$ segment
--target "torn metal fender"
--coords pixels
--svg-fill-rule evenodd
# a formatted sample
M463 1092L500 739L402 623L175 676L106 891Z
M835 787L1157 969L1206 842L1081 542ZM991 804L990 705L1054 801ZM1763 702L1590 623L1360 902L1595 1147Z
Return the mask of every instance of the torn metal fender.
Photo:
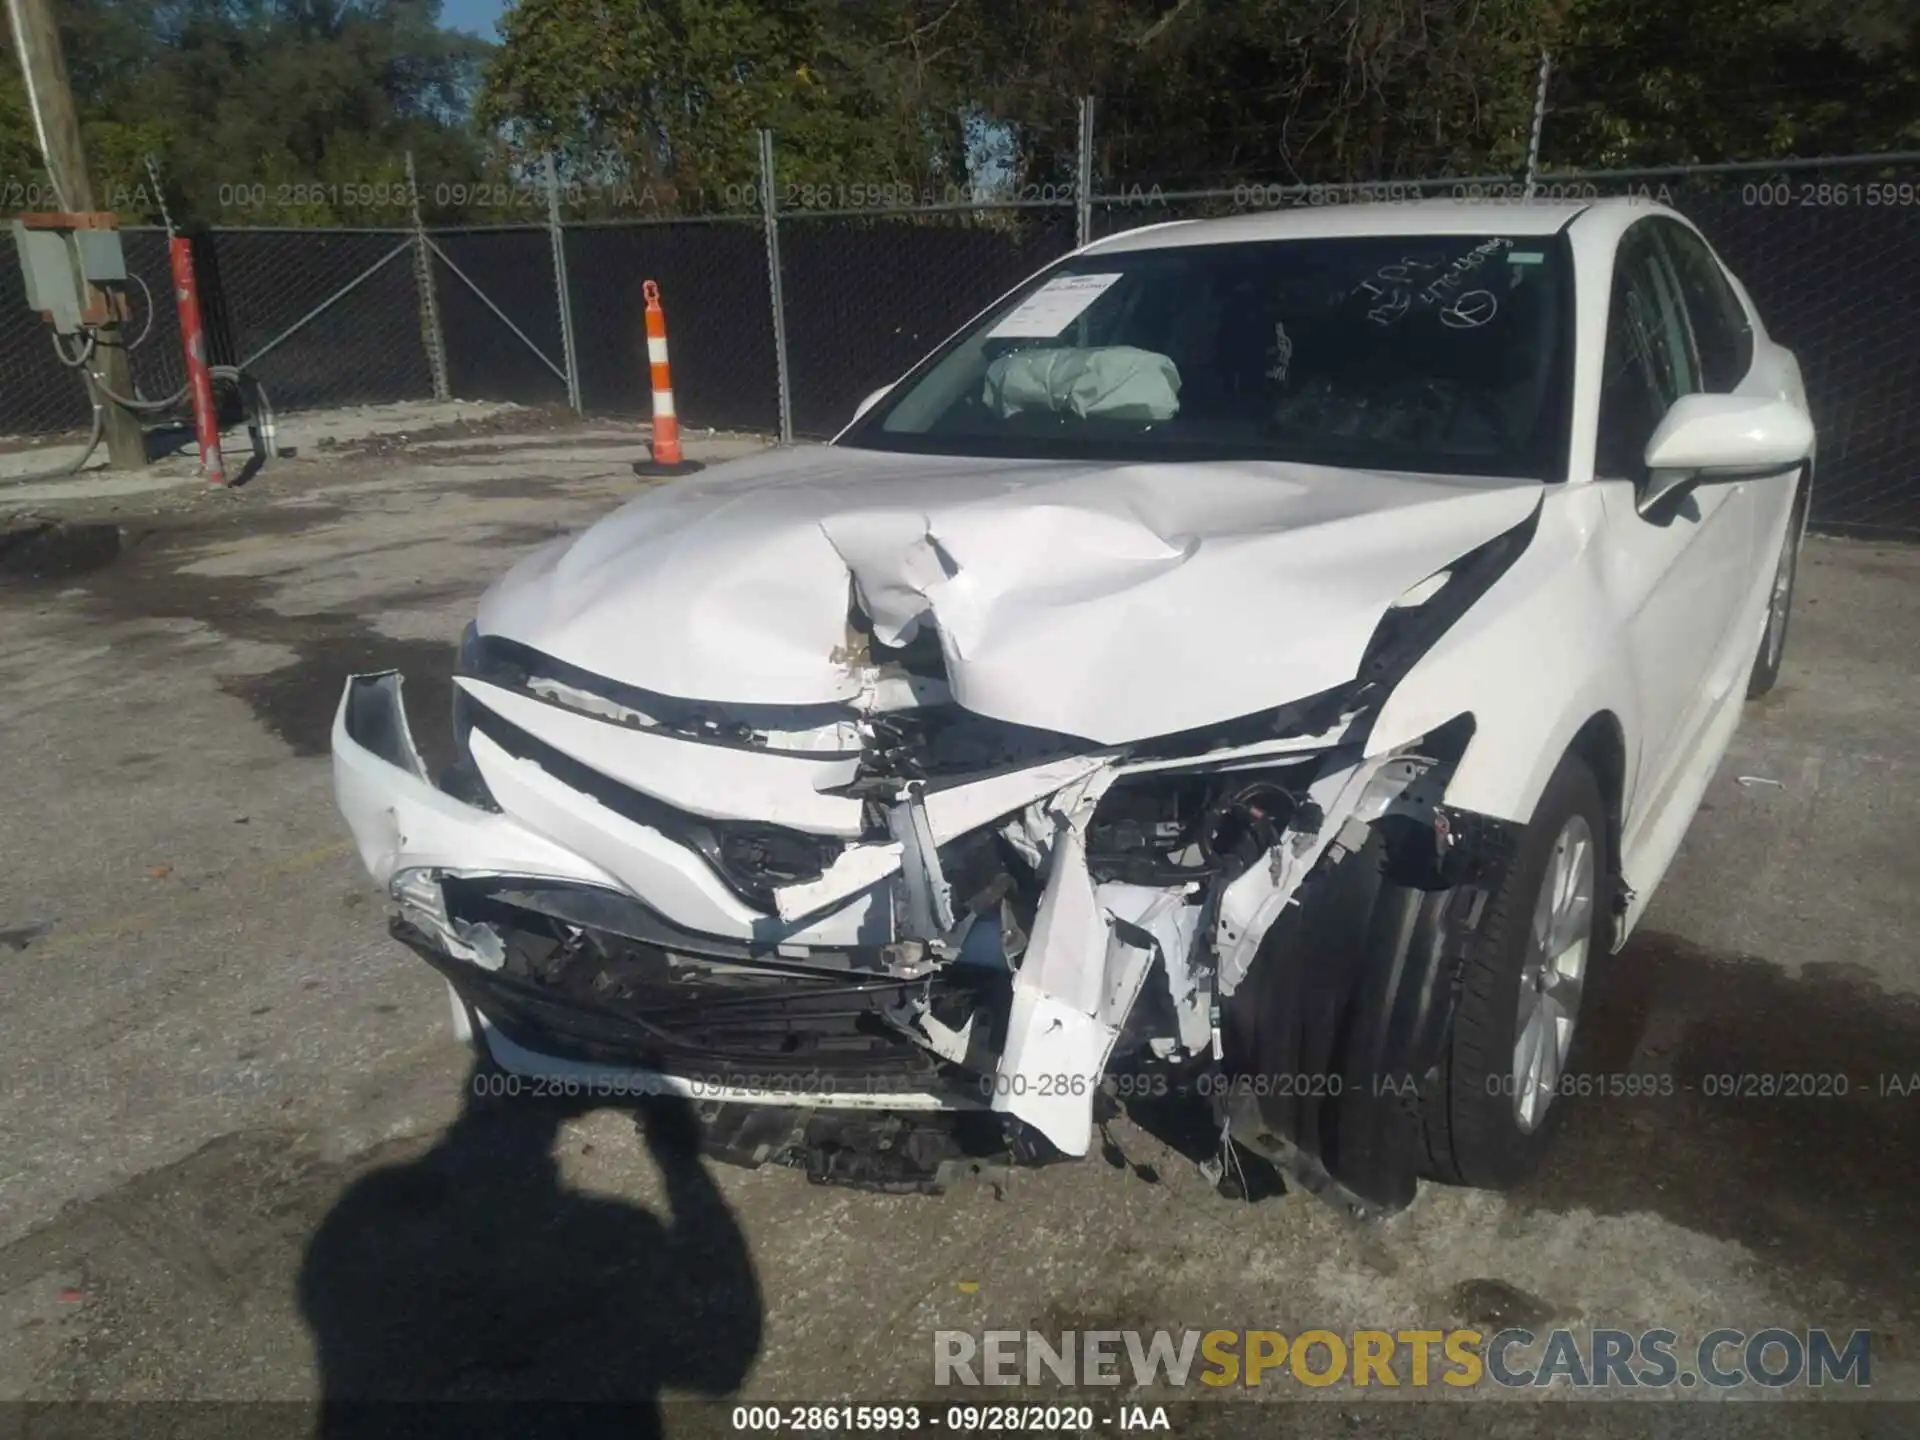
M1188 953L1198 932L1200 910L1183 891L1091 881L1080 827L1064 821L1051 849L1049 876L1031 939L1014 983L1005 1044L992 1084L991 1107L1029 1123L1067 1155L1085 1155L1091 1147L1095 1098L1112 1051L1156 960Z
M1408 750L1328 764L1309 787L1309 798L1322 817L1316 829L1290 831L1263 863L1247 870L1222 890L1216 918L1215 946L1219 961L1218 982L1221 995L1231 995L1247 974L1268 933L1307 876L1332 851L1352 852L1366 843L1370 827L1431 768L1431 761Z
M1085 1155L1091 1146L1095 1098L1112 1051L1156 961L1166 970L1177 1008L1194 997L1180 993L1172 971L1183 974L1198 934L1202 907L1191 902L1190 887L1161 888L1093 881L1085 855L1085 828L1117 772L1111 767L1087 775L1061 792L1046 806L1055 828L1045 850L1048 877L1029 942L1014 980L1005 1044L991 1084L991 1107L1029 1123L1067 1155Z
M1098 753L1051 761L926 793L921 804L934 847L1054 796L1067 793L1109 767L1111 755ZM798 920L854 896L894 873L902 865L903 845L897 840L848 846L819 878L775 888L774 897L779 916L788 921Z
M1212 1040L1207 1030L1213 994L1192 964L1202 911L1183 890L1093 882L1084 847L1085 828L1106 789L1128 767L1111 765L1066 788L1044 807L1054 826L1046 846L1048 877L1028 949L1016 976L1005 1045L991 1103L1035 1126L1067 1154L1083 1154L1091 1143L1093 1100L1111 1052L1156 959L1162 959L1185 1050L1202 1051ZM1313 868L1367 845L1373 823L1398 804L1417 812L1432 796L1409 797L1433 762L1418 754L1402 752L1363 757L1332 757L1308 791L1322 818L1314 829L1292 831L1267 858L1221 891L1214 918L1218 994L1228 995L1250 969L1264 939Z

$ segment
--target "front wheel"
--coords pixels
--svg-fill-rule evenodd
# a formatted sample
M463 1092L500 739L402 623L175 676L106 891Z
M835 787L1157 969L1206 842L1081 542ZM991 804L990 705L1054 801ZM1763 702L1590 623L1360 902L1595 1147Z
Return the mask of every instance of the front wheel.
M1592 771L1579 757L1569 755L1551 777L1515 855L1463 955L1458 1006L1437 1082L1422 1105L1428 1173L1433 1179L1484 1188L1507 1189L1523 1180L1536 1168L1564 1111L1564 1080L1583 1008L1591 958L1605 951L1609 919L1603 901L1609 869L1604 801Z

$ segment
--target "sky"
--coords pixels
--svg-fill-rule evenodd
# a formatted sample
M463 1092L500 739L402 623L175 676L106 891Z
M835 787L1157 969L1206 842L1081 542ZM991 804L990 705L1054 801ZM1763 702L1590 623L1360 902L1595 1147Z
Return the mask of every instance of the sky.
M462 30L490 39L495 39L495 23L507 6L508 0L443 0L441 12L441 24L448 28Z

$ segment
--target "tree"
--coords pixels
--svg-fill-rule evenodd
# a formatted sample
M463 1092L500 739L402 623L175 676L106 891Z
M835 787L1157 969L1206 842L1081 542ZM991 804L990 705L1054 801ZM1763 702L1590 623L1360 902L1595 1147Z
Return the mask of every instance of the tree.
M1742 0L1699 0L1683 9L1660 0L1577 0L1569 19L1549 116L1547 154L1560 166L1647 166L1913 148L1920 135L1920 14L1900 0L1843 5L1834 0L1807 0L1755 5Z
M424 175L466 180L481 174L486 150L468 120L487 44L438 27L439 0L68 0L61 11L64 38L98 191L127 221L159 218L145 157L158 156L175 220L229 223L407 223L403 154L414 149ZM37 158L23 111L16 117L0 91L0 153L24 143Z
M1920 24L1909 0L1463 0L539 0L518 0L506 14L499 48L438 27L439 0L62 0L66 46L99 189L128 219L156 217L144 159L159 155L176 218L234 223L406 223L403 154L415 152L428 220L543 218L540 166L551 152L589 215L650 207L662 213L757 209L756 128L775 132L781 204L841 208L1075 181L1078 97L1097 98L1097 179L1110 191L1517 173L1525 161L1540 50L1555 56L1544 153L1556 167L1645 165L1896 148L1920 143ZM12 65L0 80L0 175L23 197L38 180L38 157Z
M996 5L982 34L1006 36L994 58L990 90L998 119L1028 133L1019 151L1027 167L1062 176L1070 112L1061 101L1076 94L1095 95L1101 113L1102 169L1111 181L1176 189L1250 181L1333 182L1401 177L1509 165L1524 153L1539 49L1554 38L1559 14L1551 0L1175 0L1105 0L1074 7Z
M882 183L912 187L964 177L962 116L941 88L957 66L937 71L939 16L923 21L914 5L870 0L835 6L830 0L525 0L506 13L500 50L488 70L478 113L526 157L555 151L575 179L643 187L662 207L687 211L752 209L757 203L756 128L772 128L779 139L780 184L832 194Z
M1243 182L1332 182L1520 172L1531 126L1540 51L1552 51L1555 66L1545 130L1545 156L1559 167L1673 163L1912 147L1920 130L1920 9L1909 0L1708 0L1684 7L1667 0L1083 0L1070 6L974 0L960 8L970 76L947 87L976 101L979 128L999 152L996 167L1016 182L1070 182L1074 173L1074 97L1091 94L1099 106L1097 168L1109 189L1230 187Z

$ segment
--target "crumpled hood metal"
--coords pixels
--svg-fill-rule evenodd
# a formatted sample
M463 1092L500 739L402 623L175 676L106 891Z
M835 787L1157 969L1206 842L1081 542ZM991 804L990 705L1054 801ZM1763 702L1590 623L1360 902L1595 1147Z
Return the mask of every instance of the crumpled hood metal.
M1383 612L1413 584L1527 517L1543 488L1531 481L1398 475L1280 463L1128 464L942 457L815 447L764 453L643 493L577 537L530 554L482 598L477 625L590 672L662 694L738 705L811 705L853 700L863 683L846 662L849 577L882 640L910 634L923 613L936 620L956 701L978 714L1114 744L1185 730L1313 694L1350 679Z

